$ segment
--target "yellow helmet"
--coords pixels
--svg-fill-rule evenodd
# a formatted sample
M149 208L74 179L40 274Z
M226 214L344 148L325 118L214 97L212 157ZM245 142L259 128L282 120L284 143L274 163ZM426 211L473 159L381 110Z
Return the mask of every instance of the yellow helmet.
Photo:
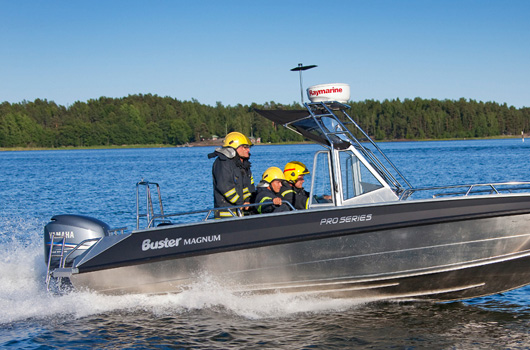
M226 136L224 140L223 147L231 147L235 149L242 145L247 145L251 146L252 144L251 140L243 134L238 132L232 132L227 135Z
M308 174L310 173L309 171L303 163L297 161L293 161L286 164L283 171L286 180L290 182L296 182L299 176Z
M262 181L264 181L270 183L275 180L285 180L284 174L280 168L276 167L270 167L263 173L262 177Z

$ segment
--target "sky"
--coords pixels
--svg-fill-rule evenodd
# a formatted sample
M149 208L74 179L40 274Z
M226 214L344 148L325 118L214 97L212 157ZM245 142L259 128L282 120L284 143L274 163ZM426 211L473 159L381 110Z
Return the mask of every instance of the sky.
M88 1L0 0L0 102L15 103L43 98L65 106L103 96L119 98L134 94L154 94L184 100L195 99L203 104L244 105L271 102L289 104L301 101L299 74L290 70L299 64L319 66L303 73L303 87L325 83L346 83L350 85L352 101L417 98L456 99L464 98L487 102L491 101L519 108L530 105L530 1L447 0L293 1L288 0L250 1L153 0L149 1L95 0Z

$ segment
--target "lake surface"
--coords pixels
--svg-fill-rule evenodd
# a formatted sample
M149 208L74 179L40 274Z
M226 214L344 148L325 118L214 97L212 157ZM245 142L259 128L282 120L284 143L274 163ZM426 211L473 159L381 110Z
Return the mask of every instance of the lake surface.
M142 179L160 183L165 212L179 212L212 207L211 165L214 161L206 157L214 148L188 148L0 152L0 255L0 347L16 349L96 348L185 349L391 349L530 349L530 286L499 295L452 303L396 302L358 303L354 301L303 297L290 295L236 296L206 278L189 291L176 295L148 296L144 295L104 296L87 292L76 292L60 296L46 293L43 248L43 227L54 214L74 213L92 216L106 222L112 227L135 227L135 184ZM530 180L530 140L509 139L503 140L409 142L381 143L381 147L414 187L441 185ZM286 162L294 160L302 161L312 170L313 153L321 148L315 145L267 146L252 147L252 168L256 182L268 166L283 167ZM310 177L304 186L310 187Z

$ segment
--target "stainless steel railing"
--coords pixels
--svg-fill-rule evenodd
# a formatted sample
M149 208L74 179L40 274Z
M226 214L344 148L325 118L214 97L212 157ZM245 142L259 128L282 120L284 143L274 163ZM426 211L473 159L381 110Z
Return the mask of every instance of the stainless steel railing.
M456 185L408 189L401 193L399 200L405 200L409 198L414 194L421 192L425 193L429 191L434 192L431 196L434 198L445 196L463 196L483 194L498 194L509 193L526 192L530 191L530 182L506 182L502 183L492 183L474 184Z

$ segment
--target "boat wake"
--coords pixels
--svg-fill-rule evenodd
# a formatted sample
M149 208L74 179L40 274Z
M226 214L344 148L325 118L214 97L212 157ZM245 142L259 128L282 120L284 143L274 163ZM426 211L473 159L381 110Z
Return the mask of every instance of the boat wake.
M1 238L0 277L0 324L7 324L26 320L75 319L114 312L147 312L157 315L177 315L199 310L212 310L218 312L231 314L251 319L288 317L297 313L314 313L347 310L368 302L343 299L333 299L315 296L276 293L264 295L250 295L237 292L237 286L226 286L207 275L202 276L197 283L179 294L165 294L155 295L137 294L113 296L84 291L74 291L63 294L47 292L45 284L46 267L43 263L42 235L41 231L42 223L14 219L0 223Z

